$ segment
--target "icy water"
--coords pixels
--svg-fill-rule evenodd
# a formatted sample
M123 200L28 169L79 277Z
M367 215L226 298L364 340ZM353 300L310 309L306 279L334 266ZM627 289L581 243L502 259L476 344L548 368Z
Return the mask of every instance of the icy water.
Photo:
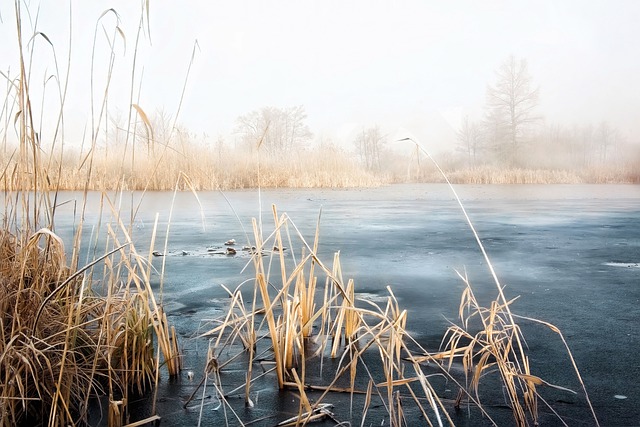
M163 300L169 318L176 326L187 352L185 373L177 380L162 379L158 410L163 425L196 426L200 411L181 407L197 384L186 377L187 370L193 370L198 380L206 353L191 340L203 320L220 316L226 294L219 284L234 288L253 274L251 266L243 271L250 258L240 251L236 256L223 255L225 240L236 239L238 249L252 240L251 218L262 219L266 236L273 228L271 205L276 203L279 213L287 213L308 241L312 242L320 211L320 257L329 265L335 252L340 250L344 276L355 280L356 292L381 296L389 285L408 314L411 334L427 349L436 350L450 321L456 321L460 295L465 286L455 271L466 273L480 301L488 303L497 292L479 248L451 191L444 185L431 184L348 190L273 190L251 191L198 193L199 202L192 193L164 193L130 194L115 200L128 223L132 205L137 207L133 239L139 252L147 254L156 214L159 221L154 249L167 256L153 258L158 272L165 261ZM511 307L515 313L551 322L561 329L572 351L602 426L640 425L640 357L640 185L530 185L488 186L460 185L455 187L490 257L508 298L521 297ZM544 327L524 322L523 329L528 342L532 372L555 384L578 391L578 395L552 392L551 405L566 417L569 425L593 425L561 339ZM234 402L243 421L263 420L252 425L275 425L298 410L292 395L266 398L252 410L244 409L241 400ZM74 225L73 209L79 209L81 194L61 193L57 233L69 236ZM99 227L99 194L90 194L84 236L88 242ZM202 416L207 425L220 425L223 414L211 404ZM459 425L487 425L486 420L461 416L455 419ZM505 408L502 420L508 425L510 412ZM154 287L159 287L160 276L153 276ZM370 422L383 426L384 420L376 419Z

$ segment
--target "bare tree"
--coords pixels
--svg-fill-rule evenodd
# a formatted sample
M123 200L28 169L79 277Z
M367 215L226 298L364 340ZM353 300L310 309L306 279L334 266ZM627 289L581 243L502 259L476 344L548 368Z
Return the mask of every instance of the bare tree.
M548 123L540 127L535 137L536 145L535 150L529 150L527 153L527 161L526 166L538 168L550 168L554 169L561 168L565 169L579 167L582 163L582 155L579 136L579 129L576 127L570 129L559 123ZM552 157L547 153L553 153Z
M457 134L459 145L459 149L466 154L468 163L470 165L476 165L477 157L481 144L481 134L480 129L477 123L469 121L468 116L464 116L461 126Z
M244 144L250 147L259 147L271 155L281 155L294 148L300 147L311 139L313 135L305 122L307 117L303 106L296 106L290 108L282 109L274 107L264 107L259 110L253 111L238 118L236 131L240 134Z
M582 127L580 134L580 138L581 148L583 155L583 161L582 165L586 167L591 165L593 161L594 130L593 125L589 124Z
M596 136L599 148L599 156L601 163L607 162L608 158L609 152L612 147L616 142L617 136L617 131L614 127L613 129L606 121L602 121L598 127L596 132Z
M357 135L354 142L356 149L361 161L367 170L374 171L378 171L381 169L380 158L380 154L382 146L386 141L385 136L381 134L380 130L378 126L374 126L366 129L363 128L362 132Z
M526 59L517 60L512 54L502 65L496 73L497 80L494 86L487 86L487 117L500 139L496 141L501 151L512 163L516 161L519 149L525 140L530 127L540 118L534 114L534 110L538 104L539 88L532 88L532 79L529 74Z
M497 160L503 161L507 161L506 151L504 147L507 139L507 132L503 117L502 117L494 111L486 111L484 119L481 124L481 134L484 146L491 153L495 156Z

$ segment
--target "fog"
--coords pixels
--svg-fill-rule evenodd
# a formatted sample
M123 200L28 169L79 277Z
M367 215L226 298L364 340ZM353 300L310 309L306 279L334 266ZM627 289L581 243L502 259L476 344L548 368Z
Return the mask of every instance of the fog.
M640 141L640 85L636 84L640 69L640 1L496 1L478 2L402 1L219 2L195 1L185 4L159 0L151 2L148 18L141 6L146 2L110 1L30 2L23 14L23 44L35 49L30 77L34 108L55 109L59 102L55 81L65 82L68 58L71 54L68 90L65 105L66 142L78 142L91 126L91 79L93 75L94 115L100 108L110 59L114 61L107 108L113 114L129 111L130 97L150 114L160 109L175 118L182 97L178 122L196 134L233 139L237 117L266 106L285 107L304 105L312 133L348 146L363 127L378 126L391 138L409 135L434 148L452 148L463 117L480 120L484 113L487 86L495 82L495 72L510 54L527 61L533 84L541 89L537 111L546 124L558 124L568 128L609 123L626 143ZM19 76L14 4L6 1L0 5L0 68L11 80ZM47 35L30 40L35 30ZM109 43L114 43L114 56L110 56ZM109 7L118 12L102 15ZM47 40L55 46L55 59ZM42 102L43 86L47 94ZM58 117L44 118L52 122Z

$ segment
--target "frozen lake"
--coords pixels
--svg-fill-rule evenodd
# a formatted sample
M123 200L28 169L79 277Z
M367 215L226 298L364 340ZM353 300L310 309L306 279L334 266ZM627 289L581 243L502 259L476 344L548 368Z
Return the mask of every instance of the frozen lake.
M128 224L132 206L137 206L133 239L138 251L147 255L155 216L159 218L155 249L169 256L153 258L158 271L165 260L164 301L168 315L184 338L192 335L199 320L219 314L220 299L227 295L219 285L223 283L232 288L253 275L252 266L240 273L250 259L246 256L216 256L206 249L214 247L224 251L223 242L234 238L239 246L252 244L251 218L261 215L266 234L274 228L270 205L276 204L280 213L286 212L311 244L321 208L319 256L329 265L335 251L340 251L344 278L354 278L357 292L380 294L389 284L409 315L409 330L424 347L435 351L450 321L457 321L458 303L464 286L455 271L466 271L477 297L487 304L497 293L478 246L450 190L445 185L427 184L351 190L263 190L259 201L258 191L198 192L199 203L192 193L166 193L128 194L116 200ZM511 307L515 313L551 322L562 330L570 346L602 425L640 425L640 363L637 354L640 348L640 185L459 185L455 187L488 252L508 298L521 296ZM525 326L533 373L552 383L579 391L560 339L538 326ZM77 193L60 193L57 232L68 240L74 223L73 208L78 208L82 196ZM591 425L582 400L559 398L560 412L566 414L570 425ZM159 408L165 425L195 425L196 418L168 404ZM99 193L89 195L84 238L88 241L98 223ZM177 400L175 388L166 387L158 395ZM172 205L173 209L166 252L163 246ZM481 425L481 420L467 420L469 425ZM157 274L152 280L156 287L160 280ZM301 253L294 245L294 255Z

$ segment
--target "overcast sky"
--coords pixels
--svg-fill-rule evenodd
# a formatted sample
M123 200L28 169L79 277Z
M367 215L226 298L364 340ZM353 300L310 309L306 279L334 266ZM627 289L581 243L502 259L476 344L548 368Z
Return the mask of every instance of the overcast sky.
M135 87L141 84L140 106L150 114L160 107L172 115L176 112L195 41L198 45L179 120L193 132L205 132L214 138L232 132L237 116L265 106L285 107L303 104L308 114L308 123L315 134L346 140L361 127L377 124L390 134L407 133L435 144L452 144L451 137L463 114L479 120L485 100L486 85L494 82L495 71L510 54L526 59L535 85L540 85L540 113L550 122L568 125L607 121L629 140L640 139L640 1L543 0L539 1L375 1L186 1L150 0L150 39L145 32L139 41ZM97 20L105 9L116 9L127 44L117 37L114 75L110 90L109 109L127 110L133 57L141 10L140 1L49 1L29 2L32 21L39 11L37 29L46 34L56 48L59 68L64 76L69 48L69 17L71 4L72 32L70 86L65 114L69 136L77 139L90 118L91 51ZM0 70L18 76L13 2L0 3ZM96 97L103 90L109 54L105 34L113 35L116 20L111 13L102 18L97 37L94 78ZM45 77L56 68L45 39L37 38L31 86L35 96ZM54 83L47 83L48 98L55 98ZM23 16L25 32L30 27L28 15Z

